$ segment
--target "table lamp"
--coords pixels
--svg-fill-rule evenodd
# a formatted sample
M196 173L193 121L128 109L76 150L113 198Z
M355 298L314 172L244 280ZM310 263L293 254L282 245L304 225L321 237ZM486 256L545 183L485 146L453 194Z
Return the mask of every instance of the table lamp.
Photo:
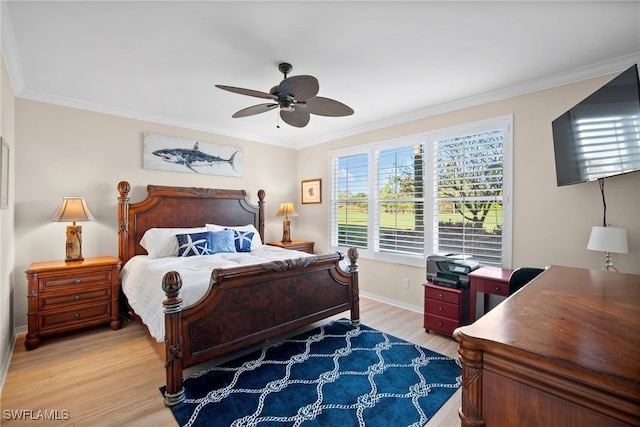
M291 243L290 225L289 216L298 216L298 215L294 208L293 203L289 202L281 203L281 204L275 216L285 216L285 220L283 222L283 232L282 243Z
M588 244L587 249L592 250L605 252L605 266L601 269L607 271L611 270L618 271L613 265L610 253L628 253L627 234L625 229L612 227L598 226L593 226Z
M65 261L82 260L82 226L75 223L79 221L92 221L94 219L87 206L83 197L64 197L61 206L53 218L52 222L73 222L73 224L66 227L66 254Z

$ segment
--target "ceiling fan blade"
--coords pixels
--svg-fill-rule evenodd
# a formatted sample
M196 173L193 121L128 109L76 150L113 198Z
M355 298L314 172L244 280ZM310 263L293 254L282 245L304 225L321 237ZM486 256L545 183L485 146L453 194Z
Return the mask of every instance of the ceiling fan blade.
M308 100L316 96L319 91L319 85L318 81L315 77L306 75L301 75L285 78L279 85L279 92L281 96L289 96L300 102Z
M343 103L328 98L320 97L315 97L305 102L306 106L306 111L309 113L322 116L335 117L352 115L355 111Z
M308 112L303 110L297 109L292 111L286 111L280 110L280 116L284 122L292 126L297 127L304 127L308 124L310 120L310 116Z
M249 116L266 112L278 107L278 104L269 103L267 104L260 104L243 109L238 111L231 116L234 118L246 117Z
M255 97L269 99L278 100L277 96L268 93L255 90L241 88L229 86L221 85L214 85L218 88L229 91L235 93Z

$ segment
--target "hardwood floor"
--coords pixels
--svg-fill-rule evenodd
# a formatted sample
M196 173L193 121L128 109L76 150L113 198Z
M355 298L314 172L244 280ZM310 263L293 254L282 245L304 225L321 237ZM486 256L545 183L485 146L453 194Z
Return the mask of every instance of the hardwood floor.
M113 331L107 327L94 328L75 333L43 339L41 346L28 353L24 347L24 333L18 337L0 401L1 416L0 423L5 426L43 425L68 426L177 426L170 410L164 406L159 387L165 384L163 363L142 328L134 321L126 324L121 330ZM457 343L449 337L424 332L421 314L368 299L361 298L361 318L363 324L452 357L457 358ZM426 426L452 427L461 425L456 411L460 405L461 391L459 389ZM57 419L42 424L42 417ZM23 420L10 419L22 414Z

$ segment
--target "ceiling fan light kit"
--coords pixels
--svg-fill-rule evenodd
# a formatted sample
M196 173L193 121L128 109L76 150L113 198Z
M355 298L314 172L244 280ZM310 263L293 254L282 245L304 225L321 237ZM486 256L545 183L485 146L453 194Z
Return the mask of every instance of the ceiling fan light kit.
M292 69L292 65L288 63L280 63L278 69L285 76L279 85L272 87L269 93L254 90L222 85L214 85L218 88L239 94L271 100L271 102L256 105L242 109L233 114L233 118L252 116L279 108L281 120L294 127L304 127L309 123L311 114L329 117L336 117L352 115L355 111L341 102L331 99L317 96L319 89L319 82L315 77L307 75L288 77Z

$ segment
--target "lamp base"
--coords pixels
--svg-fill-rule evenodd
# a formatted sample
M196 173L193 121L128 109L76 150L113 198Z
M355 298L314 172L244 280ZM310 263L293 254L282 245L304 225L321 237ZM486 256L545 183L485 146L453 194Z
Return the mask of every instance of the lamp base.
M291 238L290 227L290 220L286 219L283 222L283 236L281 242L284 243L290 243L292 242Z
M605 252L605 264L602 269L604 271L611 271L620 272L613 266L612 259L612 258L609 252Z
M83 260L82 249L82 226L74 224L66 227L66 244L65 248L66 252L65 261L72 261Z

